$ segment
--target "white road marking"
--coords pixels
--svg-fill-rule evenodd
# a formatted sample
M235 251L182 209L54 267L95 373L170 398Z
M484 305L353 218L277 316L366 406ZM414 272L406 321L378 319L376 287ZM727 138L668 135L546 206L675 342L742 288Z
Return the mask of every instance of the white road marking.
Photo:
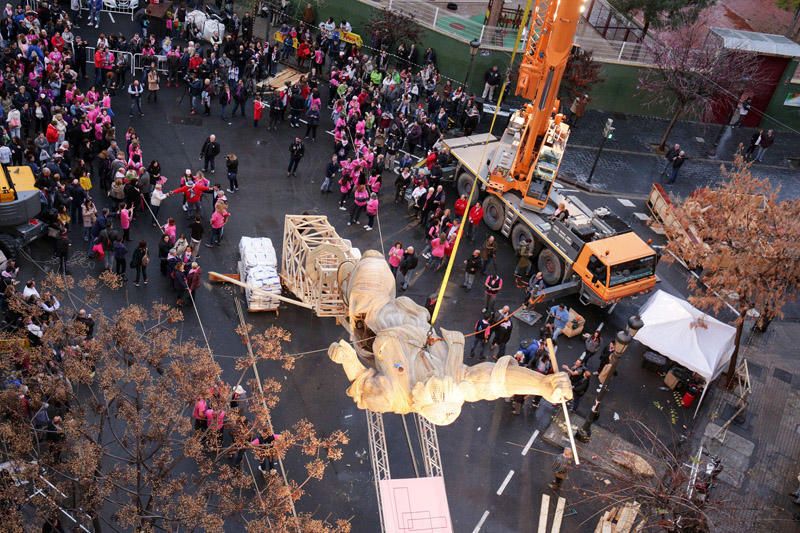
M489 515L489 511L487 509L483 514L481 518L475 527L472 533L478 533L485 522Z
M613 310L614 311L617 304L616 301L609 309L607 314L609 315L613 314Z
M542 500L540 509L540 513L538 529L538 533L546 533L547 527L547 523L549 510L549 506L550 496L544 493L542 495Z
M496 493L498 496L501 495L510 481L514 474L514 470L510 470L507 475L505 479Z
M534 432L527 443L523 449L521 453L524 457L528 452L539 434L539 430L535 430Z
M636 212L632 215L641 221L645 222L650 220L650 218L647 214L640 212Z
M113 13L107 12L108 15L112 22L113 23L115 23L115 20L112 14Z
M565 500L563 497L559 497L557 502L557 506L555 512L552 526L551 533L560 533L561 524L563 517L564 510L565 504Z
M629 200L624 198L618 198L618 200L623 206L628 207L635 207L635 204Z

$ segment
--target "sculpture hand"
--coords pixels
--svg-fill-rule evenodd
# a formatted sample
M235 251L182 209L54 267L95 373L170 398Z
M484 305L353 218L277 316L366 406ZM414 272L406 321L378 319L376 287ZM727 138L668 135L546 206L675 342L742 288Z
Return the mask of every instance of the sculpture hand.
M348 342L341 340L331 344L328 349L328 354L330 359L335 362L343 365L350 361L357 360L357 355L353 347Z
M573 398L572 387L569 375L565 372L560 372L549 375L544 378L544 385L550 390L542 395L548 402L555 404L570 400Z

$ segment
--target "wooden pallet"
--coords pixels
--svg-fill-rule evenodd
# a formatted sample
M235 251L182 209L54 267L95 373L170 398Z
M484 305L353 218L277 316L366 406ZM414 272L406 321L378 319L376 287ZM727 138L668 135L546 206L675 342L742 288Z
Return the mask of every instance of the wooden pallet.
M243 283L242 284L239 273L220 274L215 272L209 272L209 281L215 283L229 283L237 285L244 289L247 285ZM279 307L271 308L265 308L253 307L248 304L247 310L252 313L269 312L273 312L279 317ZM297 302L279 295L270 294L270 297L289 303L297 304ZM258 290L260 289L254 288L253 290Z
M641 524L634 526L639 512L640 504L636 502L629 502L619 507L614 507L604 513L597 525L594 533L628 533L641 530Z
M284 87L287 82L291 85L295 85L305 74L293 68L287 66L276 75L256 84L256 91L261 95L276 91Z

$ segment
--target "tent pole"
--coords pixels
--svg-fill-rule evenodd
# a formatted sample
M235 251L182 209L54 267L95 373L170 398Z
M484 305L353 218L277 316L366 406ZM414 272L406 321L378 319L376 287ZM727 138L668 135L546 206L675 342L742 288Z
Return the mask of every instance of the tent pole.
M693 416L693 419L695 419L699 411L699 408L705 396L707 390L709 386L709 383L706 379L705 383L701 397L699 400Z

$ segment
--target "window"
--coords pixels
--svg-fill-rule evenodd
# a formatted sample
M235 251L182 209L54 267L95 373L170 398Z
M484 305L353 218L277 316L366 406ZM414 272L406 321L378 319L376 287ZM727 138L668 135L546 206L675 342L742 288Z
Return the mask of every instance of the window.
M610 280L609 287L612 287L652 276L655 272L656 260L656 256L652 255L639 259L611 266Z
M589 259L588 270L597 281L601 281L604 285L606 283L607 271L607 267L598 257L593 254ZM595 281L593 279L593 284Z

